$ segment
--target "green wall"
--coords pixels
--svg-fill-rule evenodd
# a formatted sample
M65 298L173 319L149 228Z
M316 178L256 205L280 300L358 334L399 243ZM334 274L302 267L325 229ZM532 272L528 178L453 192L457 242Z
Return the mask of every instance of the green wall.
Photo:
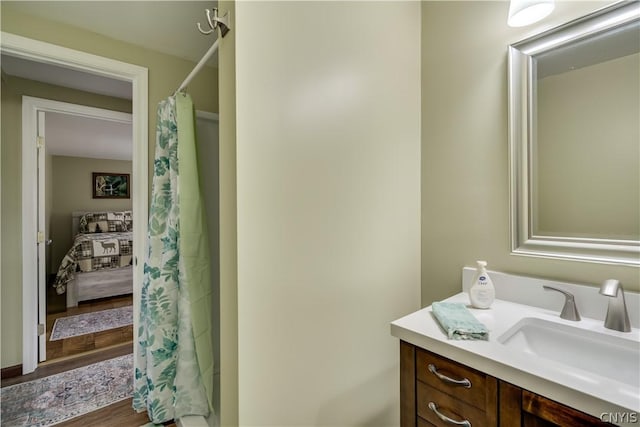
M238 295L237 284L238 280L237 247L237 184L236 151L236 31L231 31L220 42L219 58L220 68L220 111L219 134L220 222L219 236L220 248L220 365L221 402L220 426L239 426L238 354ZM220 10L230 11L231 27L235 29L235 1L221 1L219 4Z
M50 231L50 237L53 241L52 248L52 254L53 272L55 273L64 256L72 245L73 237L71 230L72 211L120 211L132 209L132 199L94 199L92 191L92 172L132 173L132 161L61 156L53 156L52 162L53 186L53 201Z
M15 327L22 318L22 291L21 282L22 278L21 263L22 244L20 228L21 221L20 204L21 206L20 167L21 150L20 137L21 131L19 126L11 126L7 124L18 124L21 113L21 99L19 95L10 91L4 77L1 84L1 121L0 125L1 131L0 153L1 159L0 185L1 203L1 230L0 301L1 305L0 316L1 321L0 350L0 362L2 368L16 365L21 363L22 347L22 328Z
M627 290L640 291L640 276L637 268L510 255L509 231L509 193L507 51L509 45L534 34L596 10L611 2L557 2L555 12L540 23L522 28L509 28L506 23L509 3L488 1L430 1L422 3L422 299L423 307L461 291L462 267L475 265L476 259L487 259L490 269L512 273L587 284L596 286L609 277L621 280Z
M2 330L1 367L13 366L22 363L22 330L15 328L16 319L22 322L21 255L20 187L21 139L20 130L21 92L11 92L12 77L6 82L2 81L2 282ZM2 31L141 66L148 68L149 142L149 176L153 173L153 161L155 141L156 107L159 101L171 95L195 65L194 62L171 56L105 37L98 34L18 12L12 6L13 2L2 1L0 27ZM207 67L198 74L188 88L198 110L218 112L217 69ZM59 96L62 91L51 94L36 91L27 95L78 103L75 96L83 97L78 94ZM17 129L6 124L18 124ZM108 108L102 104L93 106Z

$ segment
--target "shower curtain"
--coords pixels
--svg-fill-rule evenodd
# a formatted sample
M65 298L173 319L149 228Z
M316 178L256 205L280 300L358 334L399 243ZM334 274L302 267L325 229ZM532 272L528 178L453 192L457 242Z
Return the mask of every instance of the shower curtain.
M146 410L152 423L160 423L187 415L208 415L212 407L213 381L213 350L211 326L212 317L209 251L203 201L200 195L195 140L195 120L193 104L189 96L179 93L159 103L157 115L156 143L148 235L148 251L144 267L139 328L136 341L137 351L134 367L134 385L133 408L138 411Z

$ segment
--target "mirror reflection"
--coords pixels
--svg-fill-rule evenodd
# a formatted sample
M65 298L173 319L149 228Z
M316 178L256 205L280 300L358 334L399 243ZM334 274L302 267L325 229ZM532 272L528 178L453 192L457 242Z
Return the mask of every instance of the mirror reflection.
M636 265L640 263L640 6L636 4L616 5L514 45L510 47L510 131L512 158L512 248L514 253Z
M532 193L534 235L640 240L640 47L639 24L634 22L601 34L542 53L533 57L537 76L534 89L537 96L536 109L536 137L533 144Z

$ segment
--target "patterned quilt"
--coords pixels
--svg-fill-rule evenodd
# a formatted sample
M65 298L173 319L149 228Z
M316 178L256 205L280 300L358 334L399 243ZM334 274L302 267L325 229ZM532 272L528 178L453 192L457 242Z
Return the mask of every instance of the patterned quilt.
M54 285L58 294L64 293L68 282L73 279L75 273L119 268L132 265L132 232L115 233L79 234L75 237L74 243L63 259L59 268Z
M132 211L126 211L116 212L110 211L108 212L90 212L80 217L79 224L79 233L98 233L129 232L133 231Z

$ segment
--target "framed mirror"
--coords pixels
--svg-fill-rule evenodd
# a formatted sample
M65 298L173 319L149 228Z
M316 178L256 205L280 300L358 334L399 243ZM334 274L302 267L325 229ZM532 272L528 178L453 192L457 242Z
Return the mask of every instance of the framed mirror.
M510 148L511 242L513 254L636 266L640 266L640 2L620 2L586 16L509 46L509 130Z

